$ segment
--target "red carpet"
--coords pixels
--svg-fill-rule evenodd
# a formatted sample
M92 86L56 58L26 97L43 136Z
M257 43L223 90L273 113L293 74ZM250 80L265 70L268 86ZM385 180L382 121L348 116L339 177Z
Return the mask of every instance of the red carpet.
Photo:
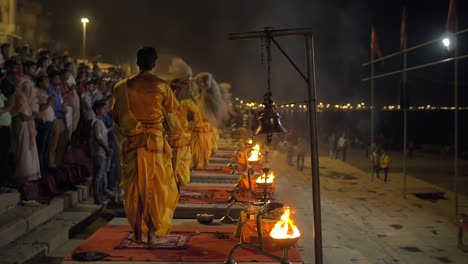
M181 194L179 198L179 203L184 204L228 204L228 200L231 195L231 191L233 190L234 186L218 186L214 185L198 186L192 186L190 185L183 188L184 193ZM248 202L248 193L245 191L241 191L235 195L238 201L243 202ZM259 193L264 190L258 188L254 190ZM255 200L255 198L252 194L251 200ZM271 194L267 196L271 198Z
M235 227L231 226L184 227L182 226L176 226L172 228L172 232L183 232L193 234L187 249L116 249L120 244L128 235L131 231L129 225L107 225L100 229L76 249L73 253L88 251L99 251L104 252L110 255L106 260L113 261L135 261L170 262L204 262L208 263L213 262L221 263L225 261L230 251L240 240L232 238L226 239L218 238L217 234L222 233L228 234L232 237ZM253 250L240 249L235 255L235 260L239 262L275 262ZM289 253L290 261L297 262L302 262L302 259L297 249L292 248ZM271 252L281 257L281 249ZM71 260L71 254L64 259Z

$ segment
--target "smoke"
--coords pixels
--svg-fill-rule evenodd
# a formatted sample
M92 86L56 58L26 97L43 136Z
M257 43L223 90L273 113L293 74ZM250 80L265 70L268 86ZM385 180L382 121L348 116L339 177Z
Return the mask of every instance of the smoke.
M80 54L81 46L81 30L78 18L82 16L89 16L90 20L88 27L90 57L102 53L104 61L134 64L136 50L143 45L154 45L163 57L181 56L191 66L195 75L200 72L211 72L218 81L232 83L232 92L235 96L260 101L266 89L266 78L265 65L260 64L260 40L228 40L228 33L257 30L261 30L268 25L274 28L291 28L310 27L314 30L315 44L317 90L319 99L337 102L360 93L360 63L367 57L368 31L363 25L367 25L368 9L364 0L349 1L273 0L261 0L217 1L213 0L193 1L156 1L146 0L124 1L107 0L95 1L87 0L66 2L55 0L44 0L45 9L53 20L65 22L53 24L53 31L57 39L68 44L74 54ZM306 84L282 55L274 47L272 71L272 83L273 99L279 103L303 99L306 94ZM302 70L306 72L304 39L299 36L281 38L277 40Z

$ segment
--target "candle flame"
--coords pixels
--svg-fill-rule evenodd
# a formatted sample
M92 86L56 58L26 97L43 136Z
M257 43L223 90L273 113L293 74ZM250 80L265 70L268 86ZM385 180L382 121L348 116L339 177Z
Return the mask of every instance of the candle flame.
M253 144L253 140L251 139L249 139L248 142L248 144L251 144L249 145Z
M287 239L296 238L301 236L301 234L291 218L289 218L290 214L290 208L286 208L285 211L270 233L270 237L274 238L275 239Z
M273 183L275 177L273 173L274 172L269 172L267 176L266 175L266 180L267 184L269 184ZM256 183L262 184L263 183L264 185L265 181L265 173L263 174L259 177L257 178Z

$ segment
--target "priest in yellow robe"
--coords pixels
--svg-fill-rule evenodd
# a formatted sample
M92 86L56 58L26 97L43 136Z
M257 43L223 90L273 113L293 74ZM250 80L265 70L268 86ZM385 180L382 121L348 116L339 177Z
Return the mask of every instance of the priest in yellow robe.
M120 185L124 193L123 198L125 213L134 232L134 239L138 242L154 243L158 237L165 237L170 230L173 214L178 202L178 192L172 166L172 151L163 134L164 111L171 113L178 107L178 103L169 85L153 74L158 56L155 47L142 47L137 54L137 64L141 72L120 82L114 87L115 99L113 115L125 138L122 144L122 169L124 175ZM147 239L143 238L145 233Z
M173 165L179 188L188 185L190 181L190 171L192 160L191 143L192 139L188 117L198 115L198 108L193 100L188 95L190 92L190 75L183 79L176 79L171 82L171 88L173 89L174 93L179 101L179 108L173 113L168 115L167 121L169 129L168 134L168 139L169 143L173 149Z

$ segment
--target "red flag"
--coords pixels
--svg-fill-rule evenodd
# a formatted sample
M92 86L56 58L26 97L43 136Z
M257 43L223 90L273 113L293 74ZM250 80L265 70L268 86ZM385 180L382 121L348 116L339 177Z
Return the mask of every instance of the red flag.
M403 8L402 15L401 25L400 34L400 51L401 51L405 50L407 46L406 29L406 8Z
M455 32L454 31L455 24L456 10L456 0L450 0L447 19L446 24L446 30L451 33Z
M372 25L371 42L371 49L373 53L373 54L377 55L378 58L382 58L383 56L383 54L379 47L378 42L377 36L375 30L375 29Z

